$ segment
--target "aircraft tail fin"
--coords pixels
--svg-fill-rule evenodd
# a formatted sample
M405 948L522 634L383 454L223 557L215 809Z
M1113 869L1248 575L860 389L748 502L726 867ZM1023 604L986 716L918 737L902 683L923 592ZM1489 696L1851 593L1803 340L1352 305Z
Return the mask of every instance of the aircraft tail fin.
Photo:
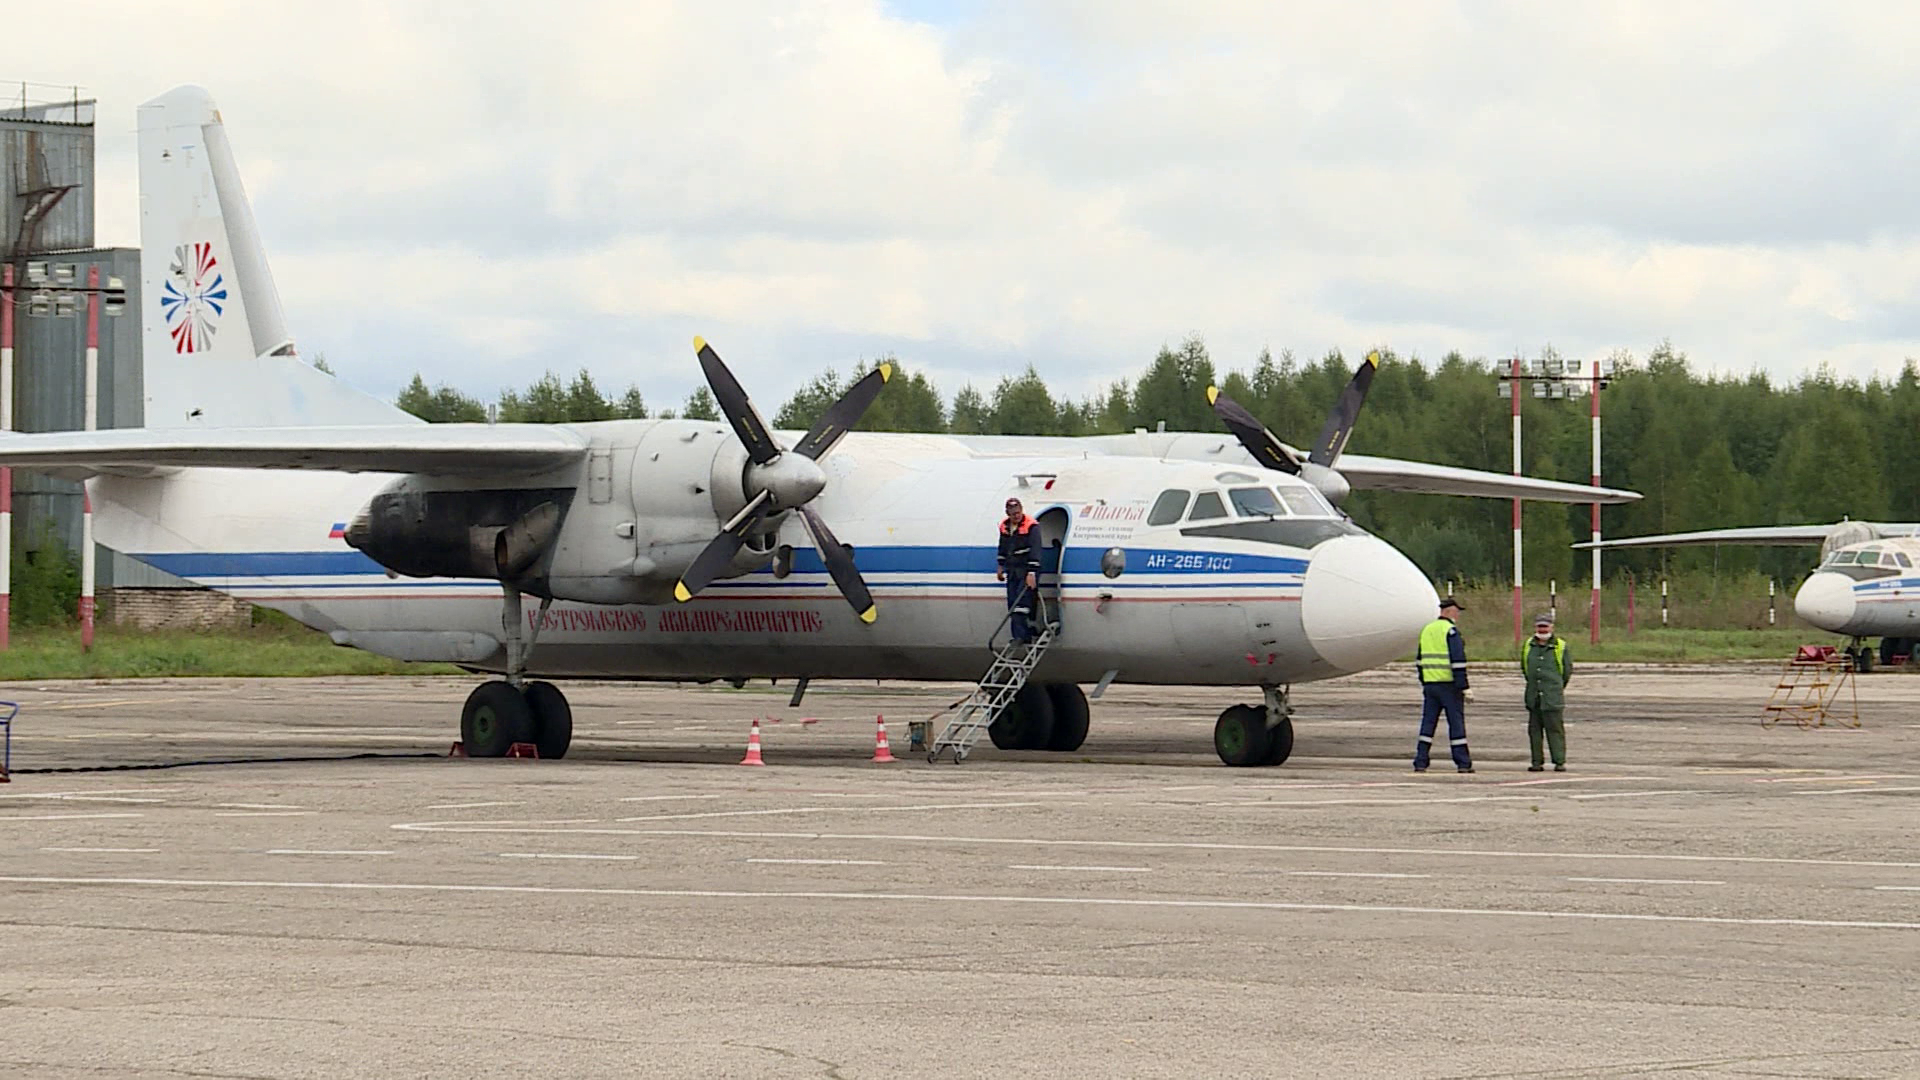
M404 423L412 418L396 407L345 385L299 358L219 112L207 91L183 85L139 107L139 127L145 422L148 427L257 427Z

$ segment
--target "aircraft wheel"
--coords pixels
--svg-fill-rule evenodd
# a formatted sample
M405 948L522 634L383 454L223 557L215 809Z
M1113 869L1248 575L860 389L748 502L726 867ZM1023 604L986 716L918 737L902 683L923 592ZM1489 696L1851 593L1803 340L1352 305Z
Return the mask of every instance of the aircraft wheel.
M1854 655L1855 659L1855 670L1857 674L1865 674L1872 672L1874 664L1873 650L1863 645Z
M1294 744L1294 730L1290 717L1284 717L1268 731L1269 745L1264 765L1278 765L1284 763L1290 755Z
M1266 764L1269 750L1269 737L1264 708L1250 705L1236 705L1225 710L1218 718L1214 732L1214 745L1219 758L1228 766L1247 767Z
M1904 639L1892 637L1883 637L1878 648L1880 666L1889 667L1894 666L1894 658L1908 651L1911 647Z
M461 736L468 757L503 757L514 743L534 742L534 714L523 694L504 680L493 680L476 687L464 705L461 722Z
M562 692L550 682L535 681L526 684L523 693L534 720L534 741L541 759L558 759L564 757L569 747L573 728L570 706Z
M1069 683L1050 684L1046 687L1053 713L1053 725L1046 749L1058 752L1072 752L1080 749L1089 731L1090 717L1089 703L1078 685Z
M1029 683L1021 688L1011 705L989 726L988 736L997 748L1026 750L1047 749L1053 731L1054 715L1051 698L1044 686Z

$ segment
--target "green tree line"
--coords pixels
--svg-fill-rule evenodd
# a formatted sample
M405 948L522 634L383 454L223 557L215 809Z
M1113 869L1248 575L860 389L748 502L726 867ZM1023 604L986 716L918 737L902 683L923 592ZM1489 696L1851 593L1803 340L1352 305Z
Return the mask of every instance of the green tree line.
M1842 380L1825 366L1791 384L1762 375L1700 375L1665 341L1642 357L1616 353L1616 373L1602 395L1604 483L1643 492L1641 503L1603 509L1604 535L1617 536L1735 526L1861 520L1920 521L1920 370L1911 359L1894 379ZM967 384L946 398L924 374L900 367L862 422L863 430L971 434L1113 434L1165 424L1168 430L1221 431L1206 401L1205 387L1217 384L1296 447L1312 441L1354 366L1339 349L1309 363L1263 351L1247 369L1219 370L1199 337L1161 349L1141 373L1082 400L1054 392L1033 366L984 390ZM1510 402L1496 390L1507 363L1450 353L1431 363L1382 351L1382 361L1347 451L1504 472L1512 468ZM1510 580L1510 503L1500 500L1361 491L1344 505L1358 523L1399 546L1435 578L1488 585ZM1590 420L1586 399L1546 400L1523 396L1523 468L1532 476L1586 483L1590 472ZM583 369L568 383L549 372L523 390L504 390L495 404L502 422L571 422L649 416L637 387L610 399ZM1719 548L1608 552L1606 574L1691 572L1764 573L1790 582L1813 563L1813 549ZM1525 508L1525 573L1530 583L1556 578L1568 592L1586 582L1588 557L1568 547L1589 533L1589 506L1531 503ZM778 428L804 429L872 364L860 361L844 373L826 369L795 392L772 418ZM397 404L428 421L484 421L487 407L450 386L429 388L417 374ZM711 395L701 386L682 405L680 416L718 419Z

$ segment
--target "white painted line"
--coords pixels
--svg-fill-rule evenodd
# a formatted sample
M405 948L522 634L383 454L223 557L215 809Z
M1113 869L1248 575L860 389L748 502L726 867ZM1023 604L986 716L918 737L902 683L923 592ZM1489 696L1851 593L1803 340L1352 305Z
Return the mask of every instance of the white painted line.
M1806 791L1796 791L1791 794L1802 796L1809 796L1847 794L1877 794L1901 792L1920 792L1920 786L1890 787L1861 786L1849 788Z
M1570 795L1566 797L1573 800L1585 800L1615 798L1702 794L1706 792L1696 789L1671 789L1665 790L1595 793Z
M61 799L80 796L89 797L107 795L136 794L178 790L178 785L163 787L146 787L126 789L103 789L91 791L41 792L16 792L0 793L0 800L9 799Z
M885 866L890 864L882 861L847 859L768 858L749 858L743 861L748 863L769 864L822 865Z
M19 821L95 820L100 819L114 819L139 818L145 816L140 813L78 813L76 814L13 815L0 815L0 822Z
M615 819L622 823L756 816L796 815L823 813L868 813L913 812L965 809L989 809L1030 808L1049 804L1030 802L981 802L887 806L820 806L754 810L736 810L627 817Z
M42 847L41 852L64 853L159 853L160 849L148 848L85 847Z
M568 832L582 834L672 836L709 840L717 838L782 839L930 844L962 844L1104 848L1135 850L1180 850L1420 856L1438 858L1523 858L1598 861L1635 861L1920 869L1920 861L1821 859L1781 857L1578 851L1561 852L1520 850L1380 848L1322 845L1296 845L1182 841L1148 841L991 837L923 834L882 834L680 829L611 829L555 830L484 826L459 827L465 823L397 823L389 827L399 831L537 833Z
M92 795L65 795L52 797L65 802L91 802L137 804L150 804L163 803L168 800L162 798L122 796Z
M216 807L247 810L299 810L305 808L296 804L228 803L214 804Z
M1618 878L1584 877L1569 877L1565 879L1572 882L1598 883L1649 884L1678 885L1721 886L1726 882L1716 880L1664 879Z
M1920 886L1906 886L1880 885L1872 888L1883 891L1920 891Z
M571 853L534 853L504 852L498 857L509 858L554 859L622 861L635 861L640 857L636 855L612 854Z
M1205 790L1210 789L1216 786L1211 784L1194 784L1190 785L1179 785L1163 787L1161 790L1171 792L1199 790Z
M1523 795L1492 795L1480 796L1393 799L1393 798L1377 799L1364 798L1305 800L1251 800L1212 802L1201 805L1209 807L1303 807L1326 806L1403 806L1484 802L1493 801L1526 801L1535 797Z
M1102 872L1139 873L1152 872L1152 868L1138 867L1090 865L1014 864L1007 867L1010 869L1028 871Z
M1420 874L1377 872L1296 871L1279 871L1278 873L1287 876L1298 876L1340 878L1418 879L1429 879L1430 875Z
M1766 916L1748 917L1526 909L1455 908L1403 905L1252 901L1193 898L1137 898L1003 894L963 894L789 890L734 890L434 883L309 881L4 875L0 882L22 884L208 889L392 892L769 900L831 900L888 903L921 902L1117 908L1275 911L1574 920L1736 926L1920 931L1920 922L1882 920L1835 920Z
M322 856L389 856L395 853L390 850L309 849L270 849L264 852L271 855Z
M228 817L268 817L305 816L316 815L318 811L301 810L285 811L235 811L216 811L213 816Z
M720 798L722 796L715 794L693 794L691 795L659 795L624 797L617 800L623 802L646 802L692 800L703 800Z
M470 809L522 805L516 801L484 801L476 802L430 805L425 809L434 810Z
M1862 782L1886 779L1916 779L1912 774L1863 774L1857 775L1762 778L1752 780L1753 783L1804 783L1827 782Z

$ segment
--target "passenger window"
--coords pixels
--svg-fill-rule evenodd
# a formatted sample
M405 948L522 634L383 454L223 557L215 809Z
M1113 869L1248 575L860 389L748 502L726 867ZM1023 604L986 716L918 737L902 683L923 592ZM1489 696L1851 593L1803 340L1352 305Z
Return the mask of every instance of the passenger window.
M1236 513L1243 517L1268 518L1286 515L1286 511L1280 504L1271 490L1263 487L1234 488L1228 494Z
M1198 521L1222 518L1229 515L1218 492L1202 492L1194 501L1192 509L1188 517L1188 521Z
M1328 516L1328 512L1316 501L1314 493L1310 488L1287 486L1279 489L1281 495L1286 501L1288 507L1294 514L1302 516Z
M1151 526L1162 526L1178 522L1186 508L1191 493L1185 490L1169 489L1160 494L1149 514L1147 523Z

